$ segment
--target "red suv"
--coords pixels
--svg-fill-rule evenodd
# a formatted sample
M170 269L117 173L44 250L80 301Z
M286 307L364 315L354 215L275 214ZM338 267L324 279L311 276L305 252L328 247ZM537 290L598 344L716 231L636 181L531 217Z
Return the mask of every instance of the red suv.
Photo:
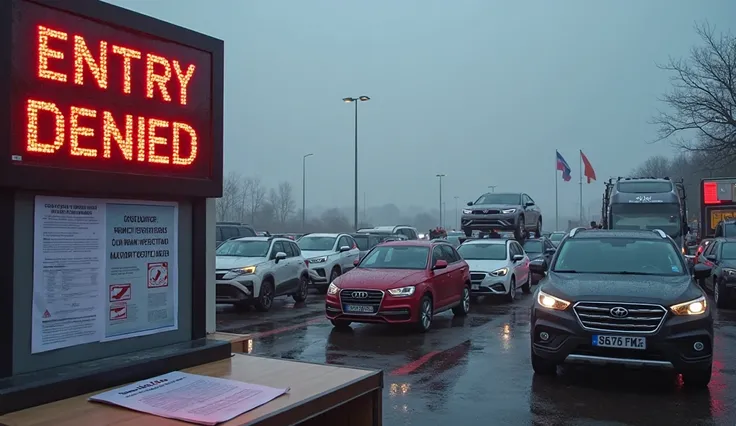
M352 322L369 323L414 324L422 333L429 329L435 314L451 309L455 315L466 316L470 308L470 287L469 266L451 245L445 242L413 240L409 241L396 241L380 244L367 253L352 271L339 277L329 285L326 297L326 315L335 327L348 327Z

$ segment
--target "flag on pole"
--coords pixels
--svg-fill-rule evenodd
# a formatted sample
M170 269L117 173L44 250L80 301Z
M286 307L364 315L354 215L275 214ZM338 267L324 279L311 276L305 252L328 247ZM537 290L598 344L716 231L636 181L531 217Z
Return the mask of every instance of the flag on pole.
M556 170L561 171L563 180L567 182L571 180L571 169L567 162L561 155L557 150L556 152Z
M587 183L589 183L590 184L592 180L596 180L596 175L594 170L591 164L588 159L585 155L581 149L580 153L584 168L583 174L587 179Z

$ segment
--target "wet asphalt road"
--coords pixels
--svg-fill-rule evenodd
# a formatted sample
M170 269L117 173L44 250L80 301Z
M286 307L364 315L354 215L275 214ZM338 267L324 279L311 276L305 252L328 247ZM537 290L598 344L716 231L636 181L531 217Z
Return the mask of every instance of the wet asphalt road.
M270 313L237 312L226 306L218 306L217 330L252 335L248 345L250 354L383 370L385 375L384 404L384 424L391 426L441 424L482 425L661 425L736 425L736 311L720 311L716 313L716 331L714 373L708 391L689 391L684 389L679 379L671 374L607 368L563 367L557 377L534 377L530 364L529 317L530 296L520 294L512 305L496 300L478 299L467 318L454 318L449 311L436 317L428 334L417 334L409 330L381 325L353 325L352 331L336 331L324 317L322 297L314 293L306 303L294 304L290 299L278 298Z

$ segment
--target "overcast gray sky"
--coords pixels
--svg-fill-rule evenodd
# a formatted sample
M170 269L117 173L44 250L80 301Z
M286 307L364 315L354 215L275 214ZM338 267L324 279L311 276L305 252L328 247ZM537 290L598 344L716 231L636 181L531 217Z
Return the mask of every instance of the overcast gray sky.
M260 176L270 187L285 179L293 184L300 204L302 154L315 153L308 161L308 205L351 206L353 194L353 109L340 98L365 94L373 98L359 107L360 199L365 191L368 205L384 204L437 206L438 189L436 173L445 173L445 198L474 199L490 185L498 185L497 191L525 191L552 215L554 210L555 149L559 150L573 168L573 181L559 184L560 213L576 215L578 199L579 148L586 152L600 180L584 187L585 204L601 198L603 178L624 175L650 155L672 153L669 144L649 144L657 129L646 122L661 106L656 97L669 88L668 75L654 66L672 56L686 56L691 46L699 42L693 31L694 22L707 20L721 30L728 30L736 16L736 0L629 0L539 0L531 1L461 0L109 0L115 4L223 39L226 47L225 118L225 170Z

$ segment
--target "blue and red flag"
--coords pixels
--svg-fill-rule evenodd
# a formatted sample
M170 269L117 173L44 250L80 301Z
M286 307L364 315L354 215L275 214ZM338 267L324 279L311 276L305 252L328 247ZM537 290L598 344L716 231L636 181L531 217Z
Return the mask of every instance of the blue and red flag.
M571 181L571 169L569 165L566 161L557 150L556 152L556 170L562 171L562 177L565 182Z

